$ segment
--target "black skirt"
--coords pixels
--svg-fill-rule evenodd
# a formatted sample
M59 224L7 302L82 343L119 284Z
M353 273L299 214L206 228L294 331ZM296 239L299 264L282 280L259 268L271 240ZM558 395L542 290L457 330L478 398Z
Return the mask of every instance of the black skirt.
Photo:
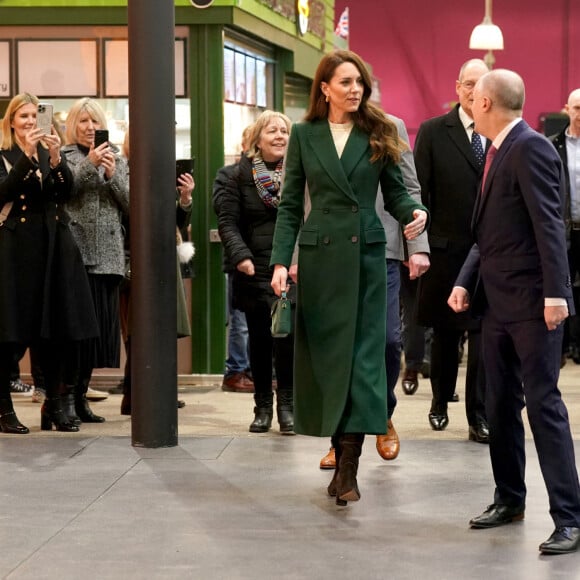
M88 274L89 283L92 295L96 318L99 330L99 337L83 341L81 345L81 358L89 368L116 368L120 366L120 328L119 305L119 287L122 277L115 275L106 275Z

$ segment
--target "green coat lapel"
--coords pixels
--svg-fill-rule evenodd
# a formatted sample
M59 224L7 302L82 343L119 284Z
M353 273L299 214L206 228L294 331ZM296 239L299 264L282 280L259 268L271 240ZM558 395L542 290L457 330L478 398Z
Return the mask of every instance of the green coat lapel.
M319 160L321 165L338 188L351 198L356 199L347 177L344 166L344 162L339 159L329 126L327 121L320 121L309 125L308 135L313 151ZM346 151L349 147L349 143L352 136L352 132L343 154L342 159L344 159Z
M356 126L354 126L348 139L344 150L340 160L343 166L345 174L348 178L359 162L362 156L366 153L369 146L369 140L366 134Z

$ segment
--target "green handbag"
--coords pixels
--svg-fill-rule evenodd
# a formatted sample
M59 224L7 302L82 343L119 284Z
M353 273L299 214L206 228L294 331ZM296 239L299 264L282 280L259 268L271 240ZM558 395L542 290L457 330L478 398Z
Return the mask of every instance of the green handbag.
M279 298L272 304L271 313L271 333L274 338L282 338L286 337L292 333L292 314L291 301L287 296L286 292L284 290Z

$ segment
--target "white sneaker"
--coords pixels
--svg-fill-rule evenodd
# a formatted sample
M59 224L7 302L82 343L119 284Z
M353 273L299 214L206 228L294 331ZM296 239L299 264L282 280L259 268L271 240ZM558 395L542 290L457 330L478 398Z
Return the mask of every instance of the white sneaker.
M96 390L89 387L87 390L86 395L85 395L87 400L97 402L95 401L100 401L105 400L108 398L108 394L102 391Z
M46 397L46 393L44 389L38 388L35 387L31 398L32 402L41 404L45 402L44 401Z
M17 394L25 396L31 396L33 392L34 388L33 386L22 382L20 378L10 382L10 392L13 394Z

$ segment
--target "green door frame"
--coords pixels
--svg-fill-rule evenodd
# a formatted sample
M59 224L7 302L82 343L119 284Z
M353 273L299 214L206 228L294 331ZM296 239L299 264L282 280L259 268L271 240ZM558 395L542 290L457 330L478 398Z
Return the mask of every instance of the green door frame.
M211 187L217 170L224 165L223 62L223 25L204 24L190 26L189 63L191 117L191 151L196 157L196 189L192 214L192 239L197 249L195 264L197 274L192 283L192 369L194 373L222 373L224 368L226 336L226 301L225 278L221 268L221 244L210 241L210 230L217 228L217 221L211 202Z

